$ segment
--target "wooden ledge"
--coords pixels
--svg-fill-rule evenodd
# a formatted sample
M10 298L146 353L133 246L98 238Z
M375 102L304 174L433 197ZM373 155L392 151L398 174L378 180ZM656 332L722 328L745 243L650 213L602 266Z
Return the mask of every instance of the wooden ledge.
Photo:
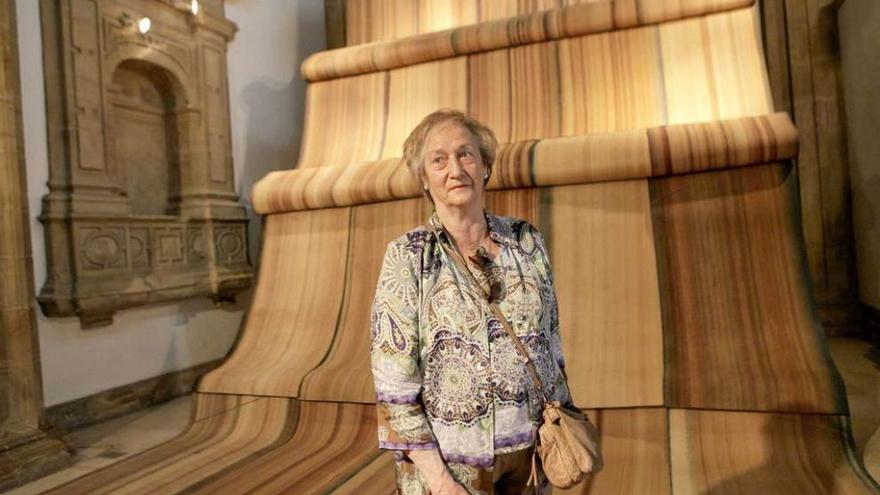
M751 6L756 0L606 0L575 5L499 20L489 21L443 31L422 34L398 40L357 45L318 53L305 60L301 69L303 77L308 81L313 82L397 68L452 57L546 41L661 23Z
M797 155L797 131L786 112L766 115L692 124L673 125L613 133L547 139L506 144L500 147L488 189L494 190L614 181L674 175L758 164L791 159ZM252 193L253 208L257 213L266 214L354 205L417 197L422 193L399 157L380 161L271 172L255 184Z

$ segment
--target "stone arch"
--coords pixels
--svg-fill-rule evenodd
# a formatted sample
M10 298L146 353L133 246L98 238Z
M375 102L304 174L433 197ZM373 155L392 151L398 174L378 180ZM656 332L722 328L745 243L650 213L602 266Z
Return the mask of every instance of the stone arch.
M188 79L181 79L182 73L179 66L160 53L150 52L139 57L125 59L115 58L110 65L105 87L106 94L108 131L106 135L108 149L124 184L132 214L138 215L175 215L179 211L183 177L189 165L185 151L196 148L198 144L191 141L200 135L192 129L197 121L192 118L193 108ZM115 54L125 54L124 49Z

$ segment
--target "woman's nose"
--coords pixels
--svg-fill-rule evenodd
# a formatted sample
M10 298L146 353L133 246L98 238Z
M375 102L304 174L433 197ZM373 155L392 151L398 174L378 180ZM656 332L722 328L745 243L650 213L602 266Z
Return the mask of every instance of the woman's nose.
M449 175L453 177L457 177L462 174L463 168L460 163L458 158L454 156L449 158Z

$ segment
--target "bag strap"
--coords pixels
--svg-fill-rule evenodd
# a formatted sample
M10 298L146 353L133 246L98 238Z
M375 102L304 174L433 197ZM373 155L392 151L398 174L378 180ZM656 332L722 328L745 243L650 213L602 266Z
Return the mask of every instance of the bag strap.
M550 403L549 397L546 394L545 389L533 361L500 308L495 302L490 302L488 296L478 282L469 268L467 268L465 260L458 248L453 239L449 238L449 243L451 247L446 245L441 238L436 227L432 221L428 221L429 225L442 249L446 252L456 265L458 269L469 281L474 286L483 294L487 302L495 317L502 325L517 349L521 360L528 370L533 384L541 394L545 404Z

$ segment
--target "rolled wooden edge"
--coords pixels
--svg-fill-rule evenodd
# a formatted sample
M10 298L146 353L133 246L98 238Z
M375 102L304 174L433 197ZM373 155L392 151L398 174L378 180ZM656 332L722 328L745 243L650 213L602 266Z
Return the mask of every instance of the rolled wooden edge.
M677 175L788 160L798 155L797 131L787 113L770 114L702 123L672 125L613 133L595 134L505 144L500 147L488 189L495 190L602 182ZM355 205L416 197L421 194L418 185L399 157L379 161L272 172L255 184L251 195L255 213L265 214Z
M700 0L644 2L640 0L606 0L575 5L499 20L488 21L447 30L417 35L397 40L364 44L316 53L304 61L301 68L302 75L307 81L314 82L397 68L457 56L552 40L630 28L678 20L752 6L756 0Z

